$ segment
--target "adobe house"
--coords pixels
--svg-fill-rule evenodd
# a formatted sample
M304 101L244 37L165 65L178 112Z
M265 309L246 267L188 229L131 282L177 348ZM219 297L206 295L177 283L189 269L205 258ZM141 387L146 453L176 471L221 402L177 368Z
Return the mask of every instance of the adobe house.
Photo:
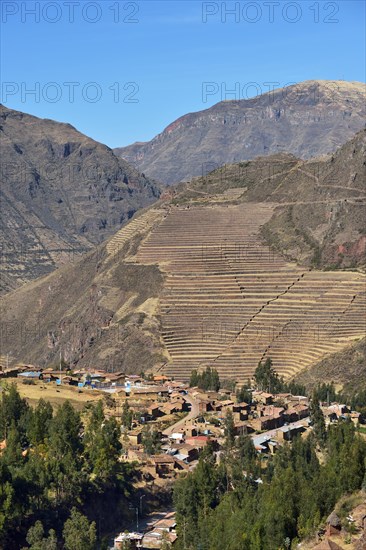
M163 476L169 475L173 473L175 469L180 470L185 470L189 467L180 460L170 455L165 454L156 455L151 457L151 461L155 469L156 474L160 477L165 477Z
M138 548L142 548L141 543L144 534L140 533L127 532L125 533L120 533L114 540L114 548L118 550L123 550L124 548L128 548L134 550Z
M142 441L142 434L141 430L133 430L135 431L131 431L128 435L128 437L130 444L135 445L140 445Z
M108 382L112 384L121 385L123 385L125 382L126 378L126 374L123 372L119 372L115 373L108 373L106 377L106 382Z
M208 400L202 400L200 401L199 402L199 412L202 413L209 412L214 410L213 403L212 401Z
M189 437L193 437L198 435L198 433L197 428L193 425L186 425L184 428L184 433L186 438Z
M199 452L198 448L188 444L182 443L184 444L176 444L171 447L172 449L175 453L173 456L185 462L191 462L199 458Z
M147 414L153 418L157 418L164 415L164 413L161 409L161 404L154 402L147 408Z
M263 405L268 405L272 404L273 400L273 394L268 393L263 391L254 391L252 395L253 395L253 399L258 403L265 404Z
M241 421L239 421L234 423L235 435L244 435L249 434L254 432L254 430L252 426L250 426L247 422Z

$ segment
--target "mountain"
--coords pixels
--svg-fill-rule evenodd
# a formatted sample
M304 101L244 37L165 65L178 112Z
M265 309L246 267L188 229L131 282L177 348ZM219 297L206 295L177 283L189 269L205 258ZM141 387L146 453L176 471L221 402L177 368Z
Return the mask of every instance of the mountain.
M288 378L294 377L365 336L366 324L366 277L362 268L365 263L364 237L361 233L366 199L364 169L365 132L363 130L334 154L317 160L302 161L287 153L223 167L204 177L168 190L157 203L140 212L111 238L74 265L69 264L42 278L23 286L3 298L0 324L2 356L10 355L10 361L48 365L59 361L59 352L72 365L101 367L136 372L153 369L186 380L192 369L210 365L218 369L221 377L246 381L253 373L259 361L271 356L278 372ZM327 269L328 252L345 240L353 254ZM314 265L314 243L325 243L326 254ZM306 216L314 216L306 233L302 225ZM292 222L282 215L292 207ZM341 269L346 259L354 266Z
M172 123L165 130L150 141L115 149L116 153L148 175L168 184L190 180L192 176L204 175L223 164L234 163L263 155L270 155L282 152L290 153L299 158L305 159L332 152L365 126L366 103L365 98L366 87L364 83L339 81L308 81L263 94L251 99L222 101L208 109L183 116Z
M366 267L366 131L362 130L333 154L304 161L287 154L279 154L269 157L259 157L253 160L232 165L224 165L204 177L193 178L189 185L182 185L170 191L176 203L187 204L193 200L201 203L228 200L230 193L232 202L239 203L245 201L273 203L277 205L271 218L263 226L261 230L262 235L271 248L279 252L287 258L303 265L326 269Z
M1 200L2 216L0 225L1 261L1 290L8 290L46 273L67 262L73 262L82 252L90 249L114 233L139 209L152 203L159 197L160 189L158 185L138 172L125 161L115 155L111 149L82 134L70 125L39 118L0 106L0 129L2 166L1 181Z

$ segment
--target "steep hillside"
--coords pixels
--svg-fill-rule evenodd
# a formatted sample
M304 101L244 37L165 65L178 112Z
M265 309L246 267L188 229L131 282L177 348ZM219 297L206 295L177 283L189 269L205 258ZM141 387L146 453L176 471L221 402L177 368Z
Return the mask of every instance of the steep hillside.
M185 115L172 123L161 133L149 142L136 144L114 150L122 157L150 176L169 184L185 180L190 180L192 176L204 175L221 165L250 159L260 155L270 155L282 152L287 152L304 159L332 152L364 127L366 110L365 97L366 89L364 84L355 82L335 81L307 81L297 85L273 91L256 97L252 99L223 101L206 110Z
M262 229L263 236L271 247L288 258L309 266L325 268L363 267L366 263L366 132L362 129L358 134L333 154L317 159L302 161L290 155L282 154L269 157L260 157L254 160L233 165L225 165L202 178L194 178L189 185L179 186L174 195L174 202L181 204L197 203L201 204L228 201L238 204L242 202L271 202L277 204L274 214Z
M80 133L70 125L41 119L0 106L0 129L2 166L0 195L2 215L0 225L1 268L1 290L9 290L27 281L49 272L58 266L74 260L82 252L101 242L118 230L138 209L152 203L158 198L160 191L156 184L139 173L125 161L116 157L112 150Z
M38 280L27 284L3 297L1 303L1 346L0 357L9 353L10 364L20 360L42 365L58 363L60 351L65 361L82 366L102 366L110 370L123 368L128 372L136 372L162 364L166 360L161 339L159 319L155 316L156 302L162 290L164 277L157 266L144 266L129 261L129 256L135 253L143 234L150 225L145 226L143 221L151 215L146 211L121 230L122 235L133 227L133 232L125 242L112 253L108 252L105 242L73 265L69 264Z
M343 350L330 356L299 375L298 381L309 386L316 386L325 381L333 382L349 392L355 392L366 389L366 337L348 346Z
M279 373L290 379L365 336L366 330L366 278L361 268L365 258L364 252L352 258L358 269L316 270L312 264L315 240L325 234L331 247L333 233L320 232L334 210L337 214L334 233L339 239L345 232L361 244L356 211L365 207L365 184L362 176L364 136L362 132L334 155L317 161L301 161L290 155L281 154L223 168L171 191L155 205L139 213L106 243L74 265L70 265L9 294L2 300L1 336L1 355L11 354L11 362L22 360L44 365L58 360L59 353L74 364L121 368L136 372L154 368L179 378L188 378L192 369L212 365L225 377L231 376L243 381L253 374L259 361L271 356ZM282 223L282 209L298 209L316 218L308 223L311 233L296 231ZM331 180L337 172L339 180Z

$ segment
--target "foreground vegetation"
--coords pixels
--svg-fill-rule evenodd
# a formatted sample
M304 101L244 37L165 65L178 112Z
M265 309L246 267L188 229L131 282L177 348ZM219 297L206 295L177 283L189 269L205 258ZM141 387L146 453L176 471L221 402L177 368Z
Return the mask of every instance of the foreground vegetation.
M235 442L228 429L226 448L218 465L211 450L208 446L196 469L176 484L174 493L179 539L178 549L225 550L274 550L295 548L300 540L312 535L333 508L340 496L366 487L366 443L350 421L341 422L325 431L315 405L313 409L318 428L307 438L297 437L292 444L281 447L274 456L263 462L256 452L250 436L241 436Z
M0 441L6 440L6 446L0 453L0 548L20 548L27 541L29 547L35 550L56 548L57 541L67 550L89 550L119 523L124 515L134 473L132 466L119 461L121 451L120 428L115 419L105 417L102 402L89 406L82 414L75 410L67 401L54 412L50 403L41 399L33 410L20 396L14 384L2 391L0 406Z

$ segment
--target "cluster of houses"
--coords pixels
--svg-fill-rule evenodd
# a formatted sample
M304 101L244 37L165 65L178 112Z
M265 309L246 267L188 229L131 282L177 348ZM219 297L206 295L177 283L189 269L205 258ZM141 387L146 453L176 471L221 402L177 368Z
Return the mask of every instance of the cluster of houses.
M60 383L67 385L81 386L88 385L94 388L112 387L118 385L124 384L126 380L126 374L121 372L115 373L110 373L100 370L81 369L72 371L68 370L57 369L53 367L47 368L39 368L32 365L19 365L3 369L0 365L0 379L7 378L17 378L25 380L40 380L45 383L49 383L53 382Z
M159 428L159 421L164 421L170 414L190 411L192 399L196 407L196 415L189 414L170 429L160 430L161 446L162 452L155 456L146 456L142 447L143 423L136 423L128 433L129 444L126 449L126 460L137 460L144 465L152 477L173 477L181 471L189 469L195 466L204 447L210 442L215 451L220 451L224 443L224 425L229 410L233 419L234 435L249 435L252 439L255 448L259 454L273 454L279 446L292 441L294 437L307 432L311 429L309 398L302 396L294 396L288 393L283 393L275 395L260 391L252 391L252 403L238 402L231 392L205 392L197 388L189 388L180 382L178 389L177 384L167 380L164 384L169 393L159 392L161 396L158 401L153 401L146 405L146 414L142 420L152 422ZM323 403L322 408L327 424L348 417L356 424L360 421L360 414L351 410L345 405Z
M256 451L263 456L275 453L277 448L287 442L291 442L294 437L309 432L311 428L309 399L303 396L294 396L288 393L275 394L259 391L252 391L252 403L238 402L235 395L225 390L218 392L205 392L197 388L191 388L181 383L176 383L169 380L158 380L169 392L161 392L159 400L150 402L146 407L148 414L147 420L158 426L160 420L173 411L189 411L188 415L169 428L160 430L161 449L159 453L150 456L145 453L142 444L142 425L135 425L128 433L129 444L125 450L125 460L136 461L140 463L146 481L159 486L195 468L203 450L210 442L218 460L225 440L224 433L224 425L228 412L232 413L235 435L247 434L251 437ZM360 420L360 415L345 405L334 403L322 403L321 405L327 424L349 417L356 425ZM135 538L132 548L160 548L163 540L161 531L148 536L136 533L122 534L116 540L116 548L124 548L117 544L130 535ZM170 543L174 545L174 531ZM193 402L196 414L192 415ZM259 477L256 483L263 483Z
M128 402L130 410L134 413L131 429L123 429L124 460L139 462L144 481L156 487L163 486L178 476L195 468L205 447L210 444L218 460L225 441L224 428L228 413L232 415L234 435L249 435L258 454L267 455L275 453L279 446L312 429L311 425L309 399L304 396L294 396L289 393L272 394L264 391L252 390L250 403L238 402L235 394L225 389L215 392L194 388L165 376L157 375L146 378L135 375L128 375L123 372L108 373L102 370L86 369L67 371L50 368L42 369L29 365L0 369L0 378L17 377L27 383L41 382L75 386L107 393L114 399L109 414L119 417L123 415L124 403ZM167 543L173 546L176 539L174 515L168 514L145 532L122 532L114 541L115 550L125 547L147 549L160 548ZM359 413L351 410L347 405L336 403L322 403L321 407L327 424L348 418L357 425L362 420ZM143 441L143 431L146 424L152 425L160 440L160 448L157 454L149 455L145 452Z

